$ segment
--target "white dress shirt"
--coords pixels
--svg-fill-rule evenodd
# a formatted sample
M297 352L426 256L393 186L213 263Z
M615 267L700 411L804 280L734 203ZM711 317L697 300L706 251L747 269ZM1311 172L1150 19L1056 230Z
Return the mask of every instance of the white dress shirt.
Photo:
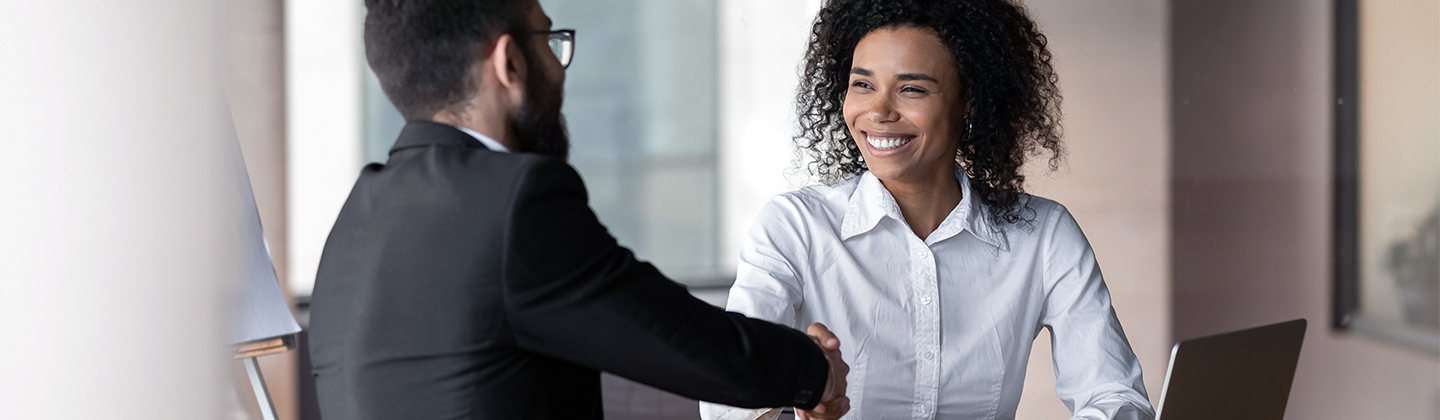
M845 419L1013 419L1016 411L1033 342L1044 327L1050 329L1057 380L1056 392L1077 419L1151 419L1155 416L1143 384L1141 368L1123 333L1091 247L1070 213L1056 201L1026 195L1021 200L1034 210L1032 223L994 224L987 215L986 206L973 197L967 176L956 166L963 200L926 239L919 239L906 224L895 201L878 179L868 172L829 186L813 186L774 197L760 213L742 246L736 280L728 299L728 310L803 330L812 322L823 322L838 336L844 361L850 365L847 392L853 407ZM773 418L780 410L744 410L702 402L702 418L744 420Z
M485 135L473 130L467 128L456 126L452 126L455 128L473 137L489 149L496 152L507 153L511 152L508 148L501 143Z

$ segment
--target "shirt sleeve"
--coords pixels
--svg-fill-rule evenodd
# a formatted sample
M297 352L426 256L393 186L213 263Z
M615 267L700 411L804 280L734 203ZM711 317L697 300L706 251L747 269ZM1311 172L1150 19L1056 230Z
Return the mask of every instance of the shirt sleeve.
M795 205L784 196L773 198L762 210L746 236L738 258L736 283L731 288L727 304L727 310L798 329L799 310L803 302L803 292L800 265L809 261L804 251L805 233Z
M1111 304L1111 299L1091 247L1071 214L1062 207L1046 222L1049 226L1043 239L1044 269L1047 291L1041 323L1051 332L1053 360L1057 382L1056 392L1073 414L1073 419L1096 420L1150 420L1155 417L1143 384L1141 367L1128 342Z
M809 408L818 404L828 376L828 364L818 346L804 334L787 327L723 311L692 297L683 287L664 277L650 264L638 261L612 238L588 207L586 192L577 173L561 160L547 158L528 168L514 199L505 258L505 299L509 323L517 346L530 352L605 371L693 399L716 401L747 407L799 406Z
M791 262L807 261L796 253L802 251L799 226L795 223L793 207L781 197L777 197L764 207L749 231L742 246L737 267L737 278L729 293L727 310L798 329L798 310L802 300L801 286L796 268ZM702 420L775 420L781 413L781 409L744 409L701 401L700 408Z

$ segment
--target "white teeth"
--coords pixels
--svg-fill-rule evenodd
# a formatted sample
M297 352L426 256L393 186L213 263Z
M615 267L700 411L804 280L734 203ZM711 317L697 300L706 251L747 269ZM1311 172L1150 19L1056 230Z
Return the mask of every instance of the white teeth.
M867 136L868 143L873 147L879 150L884 150L893 149L904 145L913 139L913 137L899 138L885 138L869 137Z

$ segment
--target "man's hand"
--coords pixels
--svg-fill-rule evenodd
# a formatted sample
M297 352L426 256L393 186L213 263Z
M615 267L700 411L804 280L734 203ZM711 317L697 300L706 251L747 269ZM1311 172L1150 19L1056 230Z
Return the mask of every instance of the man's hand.
M808 328L807 333L823 351L829 363L829 373L825 389L819 404L810 410L795 409L800 420L830 420L837 419L847 413L850 408L849 398L845 396L846 386L846 377L849 371L848 365L842 360L840 350L840 343L837 337L822 324L814 323Z

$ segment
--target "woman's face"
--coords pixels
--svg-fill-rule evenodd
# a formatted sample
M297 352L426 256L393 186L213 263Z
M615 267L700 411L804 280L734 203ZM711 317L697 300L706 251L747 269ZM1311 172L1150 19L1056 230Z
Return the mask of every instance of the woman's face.
M865 36L856 47L843 109L845 121L871 172L882 181L923 181L953 173L961 122L965 113L958 71L949 52L932 30L902 26L877 29Z

